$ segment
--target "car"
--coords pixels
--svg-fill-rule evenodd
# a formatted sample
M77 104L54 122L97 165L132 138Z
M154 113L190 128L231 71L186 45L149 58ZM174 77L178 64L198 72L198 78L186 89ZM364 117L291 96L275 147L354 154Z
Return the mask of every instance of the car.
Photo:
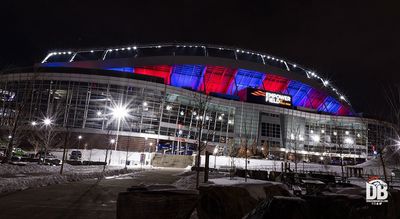
M13 156L20 157L26 157L27 155L27 153L20 148L13 148L13 152L12 150Z
M70 160L80 160L82 158L82 154L81 151L72 151L70 155Z
M42 159L45 155L46 159L55 158L56 158L56 156L47 151L46 153L46 157L45 154L45 152L44 151L41 151L37 152L35 157L37 158L41 157Z

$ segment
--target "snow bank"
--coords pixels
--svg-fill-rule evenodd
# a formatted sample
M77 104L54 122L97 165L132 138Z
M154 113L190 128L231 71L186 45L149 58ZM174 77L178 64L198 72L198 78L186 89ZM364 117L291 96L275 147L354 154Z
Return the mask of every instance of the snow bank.
M262 159L247 159L248 163L247 168L250 170L259 170L276 171L280 171L283 161L278 161ZM332 165L325 165L313 163L298 163L297 166L298 170L301 171L304 169L304 171L312 171L316 172L323 171L321 172L341 173L341 167ZM209 166L212 168L215 166L217 168L229 168L231 162L231 158L226 156L216 156L211 155L209 160L210 160ZM245 158L238 158L234 157L234 166L237 168L245 168ZM205 160L205 156L201 155L201 162L204 167ZM289 162L291 169L295 168L295 162Z
M65 171L63 175L58 174L60 167L45 166L34 164L29 164L26 166L16 166L8 164L0 164L0 171L5 171L6 175L0 172L0 193L10 192L49 185L83 180L85 179L102 178L106 176L118 175L134 171L131 169L126 170L119 167L112 167L108 168L103 173L103 167L97 166L94 167L76 166L65 165Z
M228 177L223 177L225 178L221 178L209 179L209 181L217 185L228 185L245 184L259 184L274 183L272 182L253 179L248 178L246 183L245 178L239 177L235 177L232 179L231 179Z

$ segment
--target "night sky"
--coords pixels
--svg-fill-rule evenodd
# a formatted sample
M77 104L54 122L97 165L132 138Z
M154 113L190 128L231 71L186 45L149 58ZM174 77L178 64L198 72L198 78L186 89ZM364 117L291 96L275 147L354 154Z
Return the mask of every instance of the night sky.
M1 39L0 68L8 68L18 66L28 66L41 60L49 50L56 49L102 47L141 43L166 42L189 42L217 44L246 48L264 52L296 62L323 75L347 95L356 111L370 113L380 116L386 114L385 86L400 82L398 70L400 46L400 5L394 1L287 1L283 0L273 1L207 1L158 1L149 0L120 2L116 1L94 1L72 0L65 4L60 1L9 1L2 2L0 17L1 31Z

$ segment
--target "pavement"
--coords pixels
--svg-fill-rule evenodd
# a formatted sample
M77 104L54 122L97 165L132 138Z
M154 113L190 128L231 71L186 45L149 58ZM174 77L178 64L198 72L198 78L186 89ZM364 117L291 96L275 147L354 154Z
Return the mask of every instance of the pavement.
M0 218L15 219L13 218L45 219L49 218L53 219L57 218L64 219L81 219L85 218L111 219L116 218L116 203L118 193L124 191L130 186L144 184L172 184L181 177L177 176L185 170L183 169L158 169L154 170L148 170L125 175L117 177L110 177L100 180L95 179L91 180L47 186L47 187L36 188L0 195Z

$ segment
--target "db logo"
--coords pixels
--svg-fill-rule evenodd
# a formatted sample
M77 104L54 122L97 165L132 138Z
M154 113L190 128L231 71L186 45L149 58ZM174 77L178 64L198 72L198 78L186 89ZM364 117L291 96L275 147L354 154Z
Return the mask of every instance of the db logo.
M388 202L387 197L388 199L388 193L387 188L388 190L387 184L383 181L378 179L374 179L367 182L366 183L366 202L368 202L374 205L380 205L384 202Z

